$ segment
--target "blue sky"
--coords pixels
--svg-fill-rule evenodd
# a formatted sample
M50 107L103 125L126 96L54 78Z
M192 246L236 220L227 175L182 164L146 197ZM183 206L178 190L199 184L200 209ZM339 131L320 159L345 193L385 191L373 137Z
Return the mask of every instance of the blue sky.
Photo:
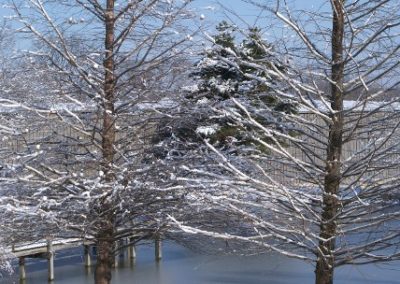
M269 13L264 12L260 14L260 8L240 0L195 0L192 6L196 9L199 14L205 14L204 26L209 30L213 30L217 23L223 19L227 19L236 25L243 28L250 26L257 26L267 32L266 36L280 38L287 36L287 30L280 29L284 24L280 21L276 20L276 18ZM291 11L299 10L330 11L326 8L330 5L328 0L286 0L289 6ZM275 4L277 0L257 0L260 2ZM224 8L230 10L238 15L240 17L236 17L231 13L225 11ZM303 18L306 14L302 14Z
M226 18L232 21L237 25L243 27L248 24L248 25L252 26L256 25L262 28L266 28L271 17L264 15L264 18L257 18L261 11L256 7L240 0L195 0L192 5L201 16L202 13L205 17L203 24L206 29L213 29L217 23ZM323 3L328 1L325 0L286 0L290 3L289 5L298 9L311 9L319 6ZM0 0L0 18L10 14L10 11L4 7L5 0ZM240 16L240 18L235 17L225 11L221 5L224 6ZM273 3L276 1L266 0L262 1Z
M210 21L215 19L219 20L223 18L223 10L219 3L235 12L242 17L251 24L254 24L254 21L259 11L257 8L240 0L194 0L193 6L198 9L199 13L204 14ZM325 0L289 0L288 2L295 7L299 9L309 9L313 6L318 6L322 3L327 1ZM4 0L0 0L0 18L10 14L9 10L4 7ZM268 3L268 0L264 1Z
M199 11L201 11L212 18L216 17L220 17L222 12L221 8L219 4L221 4L231 10L235 12L239 15L249 19L255 18L259 12L259 11L256 7L241 0L194 0L194 6L199 8ZM291 8L302 9L314 9L320 7L322 4L328 2L325 0L289 0L288 2ZM270 1L266 0L265 2L273 3L276 1ZM210 8L212 7L216 8L213 10Z
M10 13L8 11L4 6L5 5L1 3L1 2L0 0L1 5L0 3L0 15L2 18Z

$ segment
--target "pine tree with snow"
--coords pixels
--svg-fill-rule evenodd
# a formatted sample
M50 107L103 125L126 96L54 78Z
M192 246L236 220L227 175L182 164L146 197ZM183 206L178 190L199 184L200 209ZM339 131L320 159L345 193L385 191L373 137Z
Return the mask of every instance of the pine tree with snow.
M263 40L261 31L258 27L251 28L244 34L240 34L238 29L224 20L216 28L218 33L212 37L213 45L203 53L203 58L195 65L195 70L191 75L196 84L187 97L198 106L200 115L198 115L190 128L196 129L196 134L208 138L215 145L224 148L234 148L235 153L239 148L248 150L252 149L265 150L256 140L260 138L264 141L266 137L259 137L260 133L253 131L253 127L246 122L249 115L259 123L266 127L282 132L290 132L283 119L285 113L292 113L296 111L296 107L286 98L281 98L276 90L285 91L286 86L274 75L278 72L286 73L288 67L280 61L272 45ZM186 135L190 136L194 134L186 131ZM243 40L237 40L238 36L242 36ZM214 112L210 114L210 105ZM243 111L244 107L248 112Z

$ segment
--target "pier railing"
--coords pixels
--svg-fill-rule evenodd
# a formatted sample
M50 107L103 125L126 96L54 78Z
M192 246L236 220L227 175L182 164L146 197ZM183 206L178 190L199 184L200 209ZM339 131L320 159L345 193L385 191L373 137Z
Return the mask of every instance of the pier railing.
M63 239L52 239L42 240L35 242L14 244L9 250L13 256L19 259L19 276L21 281L26 280L26 258L40 258L47 259L48 265L48 280L52 282L55 278L55 268L54 263L56 251L64 250L83 246L84 257L84 263L85 267L89 267L92 265L91 246L94 253L96 246L94 241L89 239L75 238L67 238ZM114 268L118 267L118 259L120 254L123 253L122 249L127 249L127 253L128 259L132 260L136 258L136 252L135 245L131 242L131 238L127 238L116 242L117 251L114 263ZM155 252L155 260L160 261L162 257L162 250L161 239L159 235L157 235L154 240Z

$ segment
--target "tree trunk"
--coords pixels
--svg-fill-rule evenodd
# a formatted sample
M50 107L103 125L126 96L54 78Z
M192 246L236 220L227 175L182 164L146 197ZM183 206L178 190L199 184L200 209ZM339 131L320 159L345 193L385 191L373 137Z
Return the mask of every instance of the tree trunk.
M331 114L332 122L330 126L327 150L326 169L326 173L324 183L324 189L323 204L319 235L320 239L317 255L317 261L315 273L316 277L316 284L332 284L335 264L334 253L337 230L336 216L340 208L340 203L337 197L341 181L341 162L343 126L343 77L344 67L343 56L344 16L343 10L344 0L332 0L333 17L332 40L331 91L331 106L334 112Z
M114 256L113 253L114 240L113 235L114 232L112 227L105 229L100 232L97 238L97 259L95 273L95 284L110 284L112 276L111 273L112 265Z
M115 138L116 133L115 124L115 111L114 107L115 101L115 78L114 71L115 67L114 56L114 44L115 22L114 8L115 0L107 0L107 8L105 14L105 58L103 64L105 69L104 86L104 95L102 135L102 171L104 172L103 181L111 187L112 183L115 179L115 175L113 171ZM95 273L95 284L109 284L111 281L111 271L114 258L113 252L114 242L114 228L115 216L112 210L113 204L108 198L104 198L99 206L99 218L105 218L98 221L99 225L99 232L97 236L97 244L98 252ZM103 212L108 212L105 217Z
M112 167L114 160L114 156L115 152L114 148L115 144L115 111L114 107L115 101L115 79L114 70L115 66L114 57L114 35L115 23L114 8L115 0L107 0L107 9L105 15L105 58L103 64L105 69L104 90L104 107L103 114L102 137L102 142L103 160L102 162L104 175L107 182L114 180L114 174L112 171Z

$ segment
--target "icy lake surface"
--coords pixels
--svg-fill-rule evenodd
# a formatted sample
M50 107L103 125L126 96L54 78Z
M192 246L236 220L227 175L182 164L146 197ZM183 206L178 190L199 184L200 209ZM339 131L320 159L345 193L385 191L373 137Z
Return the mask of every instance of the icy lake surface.
M154 260L154 251L152 246L140 246L137 250L137 258L134 265L125 258L120 258L120 267L113 272L113 284L135 283L140 284L218 284L256 284L260 283L283 284L295 283L300 284L313 283L313 267L309 264L299 261L290 259L274 254L269 254L258 256L243 257L233 256L219 256L201 255L174 244L170 243L164 245L163 252L164 258L158 265ZM335 284L358 284L371 283L378 284L400 283L400 261L389 264L371 265L354 267L350 266L338 269L335 276ZM84 284L93 283L93 268L85 269L83 265L82 251L78 249L69 252L70 256L66 257L67 252L57 252L54 284ZM47 282L46 262L42 260L28 260L27 267L27 277L26 284L42 284ZM18 276L14 275L13 277L0 279L0 283L19 283Z

